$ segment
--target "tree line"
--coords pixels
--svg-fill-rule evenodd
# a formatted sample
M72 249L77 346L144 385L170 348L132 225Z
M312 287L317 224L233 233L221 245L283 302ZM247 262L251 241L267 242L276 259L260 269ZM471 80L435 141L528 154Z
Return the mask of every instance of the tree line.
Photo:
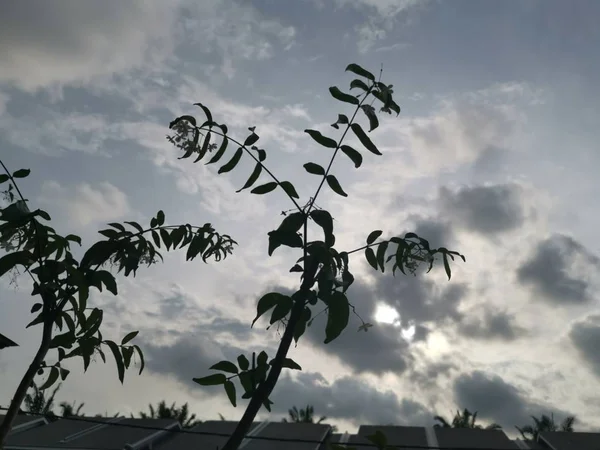
M84 417L82 410L85 403L78 403L59 402L59 414L54 412L56 394L60 388L60 384L46 397L44 390L40 390L37 385L32 384L31 391L27 393L24 403L25 408L21 413L42 414L50 421L71 417ZM130 413L130 417L147 418L173 419L178 421L184 429L190 429L201 423L197 418L196 414L190 412L187 401L180 407L176 406L175 402L169 406L163 399L155 406L149 404L149 411L140 411L135 415ZM553 414L547 415L543 413L540 417L532 416L532 423L522 426L516 426L523 439L529 441L536 441L540 433L553 431L574 432L575 416L568 416L560 423L556 422ZM434 428L464 428L494 430L502 430L501 424L493 423L483 426L477 422L477 411L473 412L465 408L461 411L457 410L451 421L440 415L434 416ZM288 417L282 419L282 422L291 423L312 423L321 424L327 420L327 416L321 416L316 420L313 406L309 404L302 408L295 406L288 410ZM96 414L95 417L105 417L109 414ZM220 420L227 420L223 415L219 413ZM111 417L119 417L118 412ZM335 424L332 431L337 432Z

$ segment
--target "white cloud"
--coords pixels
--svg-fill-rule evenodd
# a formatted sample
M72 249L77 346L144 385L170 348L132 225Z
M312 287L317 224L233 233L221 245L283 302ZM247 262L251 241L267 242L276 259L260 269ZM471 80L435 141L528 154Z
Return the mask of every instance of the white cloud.
M108 221L119 219L131 213L131 209L126 194L110 183L105 181L94 187L87 183L79 184L72 189L64 186L55 181L46 181L42 187L42 193L39 198L40 203L55 205L66 211L69 220L79 226L85 226L93 222Z
M162 61L172 48L171 26L174 19L177 3L157 2L147 2L139 0L98 2L75 0L58 1L54 0L27 0L18 2L1 2L0 7L0 58L3 62L0 68L0 81L11 83L22 89L30 91L56 84L88 82L98 75L107 75L137 67L154 65Z

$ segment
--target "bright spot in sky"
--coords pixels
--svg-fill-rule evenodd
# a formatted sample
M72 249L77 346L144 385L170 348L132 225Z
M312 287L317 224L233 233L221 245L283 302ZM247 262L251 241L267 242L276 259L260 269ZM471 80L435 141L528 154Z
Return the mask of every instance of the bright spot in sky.
M411 325L407 328L404 329L403 328L401 333L404 339L411 341L413 338L415 334L416 328L414 324L412 325Z
M384 304L379 304L376 309L374 317L375 321L382 323L386 323L391 324L396 326L400 326L400 316L398 312L392 307L388 305Z

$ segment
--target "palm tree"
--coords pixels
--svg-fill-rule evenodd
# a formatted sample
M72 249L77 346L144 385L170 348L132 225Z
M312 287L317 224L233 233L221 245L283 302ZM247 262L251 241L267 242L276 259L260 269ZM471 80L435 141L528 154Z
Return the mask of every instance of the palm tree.
M58 384L47 399L45 395L46 390L40 390L38 386L32 381L31 388L33 389L33 393L29 392L26 395L24 401L25 407L25 411L32 414L43 415L50 420L56 420L56 415L53 411L55 395L62 385Z
M576 416L568 416L559 424L555 423L553 413L549 416L542 414L540 418L533 416L531 416L535 424L521 427L515 426L525 440L530 441L537 441L539 435L543 432L563 431L564 432L573 432L573 426L576 420Z
M292 406L294 407L288 411L290 418L289 422L303 423L314 423L314 409L312 405L307 405L305 408L298 410L296 406ZM322 415L316 423L318 424L322 422L328 418ZM288 421L285 417L281 422L288 422Z
M187 401L181 408L177 408L174 402L170 407L165 404L167 403L163 400L158 405L156 409L150 404L149 407L150 413L140 412L139 414L140 418L164 418L175 419L179 421L183 428L187 429L191 428L201 422L196 419L195 413L190 416Z
M434 427L439 428L470 428L475 429L498 430L502 427L496 423L492 423L485 427L479 424L476 424L477 412L472 413L466 408L461 412L458 409L451 423L450 424L443 416L435 416L434 420L438 422Z
M75 406L75 402L72 404L65 402L61 402L59 406L60 406L61 410L61 416L64 417L82 417L81 411L82 407L83 409L84 403L80 403L78 407L76 409Z

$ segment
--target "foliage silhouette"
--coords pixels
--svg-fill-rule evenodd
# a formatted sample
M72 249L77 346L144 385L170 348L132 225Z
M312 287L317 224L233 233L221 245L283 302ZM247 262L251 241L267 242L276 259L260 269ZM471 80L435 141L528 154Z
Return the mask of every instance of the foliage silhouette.
M181 408L177 408L174 402L171 406L167 406L165 401L163 399L155 409L151 403L149 406L149 413L141 411L139 415L140 418L160 418L177 419L184 429L188 429L194 427L202 421L196 420L196 414L190 414L188 404L188 403L183 404Z
M522 427L516 426L524 440L536 442L541 432L546 432L558 431L569 432L573 432L574 430L573 426L576 420L576 416L567 416L562 423L558 424L554 421L554 415L552 414L549 416L542 414L540 418L533 416L531 416L533 420L533 425L527 425Z
M435 416L434 420L439 422L433 426L436 428L470 428L475 429L498 430L502 428L499 424L495 423L490 424L485 427L476 423L477 411L473 413L465 408L461 413L458 409L451 423L441 416Z
M317 130L305 130L310 139L326 149L330 156L326 166L313 162L304 163L304 169L318 181L315 193L303 204L291 181L279 179L266 165L267 152L255 145L259 139L255 126L247 128L250 133L243 141L232 138L227 125L216 122L210 109L202 103L194 103L203 113L203 120L188 114L178 117L169 124L171 132L166 139L182 152L180 159L186 160L194 156L194 164L204 160L208 165L222 161L231 143L235 150L218 170L219 175L235 169L244 156L250 159L254 166L245 183L237 192L249 189L251 194L264 195L274 192L280 192L287 196L293 206L292 212L283 212L284 218L278 228L268 232L268 256L282 246L299 249L302 254L289 272L300 273L299 288L290 296L271 291L259 299L253 324L270 311L269 323L282 322L285 326L276 354L270 358L265 351L238 356L236 361L220 361L209 368L216 373L192 379L202 386L222 386L232 405L237 406L239 387L242 393L241 398L250 400L241 419L222 450L236 450L249 430L260 408L265 407L269 412L272 402L269 397L283 369L301 370L301 366L286 356L293 341L297 342L312 322L314 306L321 302L327 313L324 344L333 341L347 328L352 310L362 322L359 330L367 331L372 324L365 323L356 312L354 305L349 303L346 293L354 281L349 265L350 255L363 251L368 264L376 271L384 273L388 262L393 261L392 274L399 272L415 274L420 264L425 264L430 271L436 260L441 259L447 276L451 277L450 261L457 256L464 260L464 256L443 247L432 249L427 240L413 233L381 239L384 230L375 230L366 237L366 244L352 250L337 251L332 217L329 212L316 206L316 201L325 184L335 193L344 197L349 196L331 170L337 155L344 154L359 168L364 159L359 151L344 142L347 136L353 135L367 151L374 155L382 155L368 134L379 126L378 115L373 105L377 100L382 106L379 112L400 114L400 108L393 98L393 86L384 83L370 72L356 64L349 64L345 70L360 77L351 81L350 88L360 91L357 95L347 94L335 86L328 89L334 99L353 107L352 116L340 113L331 127L342 132L337 140ZM359 114L367 119L369 128L366 132L358 121ZM308 240L315 228L319 229L323 236ZM259 183L261 176L269 179Z

